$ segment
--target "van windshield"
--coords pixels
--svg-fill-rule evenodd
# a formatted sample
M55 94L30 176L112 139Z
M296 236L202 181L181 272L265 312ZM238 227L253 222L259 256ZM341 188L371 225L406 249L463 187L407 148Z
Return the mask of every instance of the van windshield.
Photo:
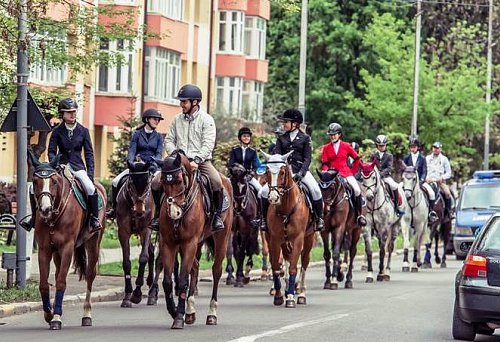
M498 195L500 191L500 184L486 184L484 185L473 185L467 186L462 189L463 193L459 210L469 210L474 209L478 210L483 209L500 210L500 196Z

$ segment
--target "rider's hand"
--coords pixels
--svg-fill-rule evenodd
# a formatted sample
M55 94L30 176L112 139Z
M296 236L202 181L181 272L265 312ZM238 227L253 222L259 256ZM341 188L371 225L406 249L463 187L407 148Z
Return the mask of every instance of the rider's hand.
M193 172L197 170L199 166L198 164L193 161L190 162L191 169Z

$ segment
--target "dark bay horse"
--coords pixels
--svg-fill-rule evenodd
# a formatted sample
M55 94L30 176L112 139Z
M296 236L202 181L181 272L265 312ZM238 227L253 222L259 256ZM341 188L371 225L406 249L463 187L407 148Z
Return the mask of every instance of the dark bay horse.
M201 255L201 250L205 242L214 259L212 270L213 280L212 293L206 325L217 325L217 303L218 287L222 272L222 265L225 255L233 218L232 203L233 203L231 182L221 174L225 194L228 200L227 206L223 213L224 229L214 234L211 228L211 222L205 210L202 188L198 172L192 172L189 160L182 152L174 152L163 161L161 183L164 194L160 214L160 253L164 267L163 287L165 292L167 310L174 320L171 329L183 329L184 323L191 324L195 323L194 293L197 281L198 261ZM174 303L173 292L172 275L175 259L178 252L181 258L181 265L179 275L179 293L177 307ZM191 274L191 282L188 281Z
M345 288L352 288L352 272L354 259L357 251L357 246L361 233L361 228L357 223L355 210L350 206L349 197L344 185L338 175L338 170L331 169L325 172L317 172L320 179L320 187L322 192L324 205L325 228L321 233L323 243L326 272L326 280L324 285L324 289L338 289L338 282L343 280L344 275L340 268L341 247L349 251L349 263L346 277ZM332 238L332 254L329 248L329 238L330 234ZM333 253L333 264L330 270L330 259Z
M288 272L288 287L285 292L286 298L286 307L291 308L296 307L295 293L297 287L297 304L306 304L305 283L306 272L310 259L310 252L315 241L315 236L312 224L311 216L304 193L300 189L299 185L293 180L291 169L286 160L293 151L283 155L276 154L272 155L264 154L267 160L267 177L269 188L269 209L267 214L269 247L275 292L274 297L274 305L283 305L284 299L281 290L280 272L281 268L280 258L282 253L285 261L289 264L288 269L285 265L285 277ZM299 255L301 259L301 272L297 283L296 282Z
M38 245L38 259L40 274L39 288L43 305L44 316L51 330L60 330L62 325L62 307L64 294L66 287L66 279L73 257L75 267L81 280L86 279L87 286L82 326L92 326L91 307L91 297L92 285L95 278L100 248L99 247L104 229L105 219L106 197L104 189L100 183L95 184L96 188L103 200L103 205L99 212L99 218L103 227L98 233L89 234L86 212L79 203L75 195L75 182L69 175L68 177L57 171L59 162L59 156L55 157L50 163L41 163L33 154L29 154L34 169L33 182L33 188L38 210L35 223L35 238ZM53 257L55 265L56 291L53 308L50 301L50 292L48 280L50 264ZM82 244L77 245L77 241L82 241Z
M120 307L130 308L133 304L139 304L142 299L142 295L141 288L144 283L144 276L146 265L148 265L148 271L147 284L150 288L148 298L148 305L152 305L156 304L158 293L158 283L153 283L154 275L154 247L151 241L151 232L150 225L154 213L155 207L151 190L151 184L152 176L149 171L149 164L142 161L138 161L133 163L128 163L129 173L127 179L118 194L116 201L116 216L118 228L118 236L122 250L123 259L122 264L125 281L125 293ZM130 238L133 234L140 237L141 250L139 258L139 267L136 282L136 288L132 291L132 286L130 252Z
M232 248L236 263L236 276L235 287L242 287L250 281L249 273L253 265L252 256L259 253L258 236L258 231L253 225L258 213L258 201L256 195L252 189L247 177L251 177L243 166L236 163L233 167L229 168L230 179L233 190L233 199L234 197L233 210ZM243 265L246 257L249 257L244 270ZM231 259L227 259L228 267L232 266Z

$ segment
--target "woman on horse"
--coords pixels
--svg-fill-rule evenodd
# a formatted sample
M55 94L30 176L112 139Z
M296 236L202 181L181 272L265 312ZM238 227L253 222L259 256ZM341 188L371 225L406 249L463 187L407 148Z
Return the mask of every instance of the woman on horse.
M298 109L288 109L281 115L277 117L282 123L285 133L279 136L277 139L274 153L283 155L291 151L294 151L289 158L292 169L293 177L296 182L302 182L309 190L311 194L313 202L313 208L315 219L315 230L320 231L324 228L323 215L323 203L322 194L318 184L312 175L309 171L309 167L311 162L311 138L300 129L300 126L303 122L303 115ZM268 200L269 188L267 184L261 190L262 219L260 227L262 231L267 231L267 215L269 204Z
M380 172L380 175L385 183L388 185L393 193L393 197L394 205L396 212L399 216L403 216L404 212L400 206L400 198L402 199L404 195L400 194L398 184L394 180L391 175L393 168L393 155L386 150L388 139L385 135L378 135L375 140L375 143L378 151L374 153L370 156L370 162L376 161ZM402 207L402 200L401 205Z
M163 140L161 136L156 130L159 123L163 118L160 112L157 109L151 108L144 111L142 118L143 124L133 132L128 151L127 161L131 164L135 162L138 155L142 161L149 164L149 171L153 174L159 173L160 171L155 159L162 160L163 144ZM111 203L111 208L106 214L109 219L115 219L116 201L122 182L123 177L129 174L129 169L127 168L114 178L112 182ZM159 227L158 222L161 197L161 192L157 189L152 189L153 198L155 203L155 213L154 218L151 224L151 229L157 231Z
M340 176L344 177L351 187L353 189L355 197L354 202L357 218L358 225L362 226L366 225L366 219L362 214L362 208L364 201L362 196L360 187L351 170L357 170L361 161L357 153L349 143L342 141L342 126L337 123L331 123L328 128L327 134L330 136L330 143L323 146L321 159L322 165L322 171L326 171L331 168L338 170ZM350 156L353 160L352 167L348 167L348 159Z

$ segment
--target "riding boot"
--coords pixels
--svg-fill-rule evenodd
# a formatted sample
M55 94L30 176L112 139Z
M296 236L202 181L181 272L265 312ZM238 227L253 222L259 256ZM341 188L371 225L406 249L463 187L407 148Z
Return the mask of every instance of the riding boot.
M428 218L431 223L436 221L438 218L437 214L433 209L435 204L435 200L430 200L429 198L429 213Z
M362 195L360 195L355 198L356 206L356 208L357 222L359 226L365 226L367 223L366 219L362 213L363 200Z
M260 200L261 209L261 213L260 230L264 232L268 231L267 221L267 217L269 205L268 199L263 197Z
M315 231L322 231L324 227L323 214L323 201L324 200L320 199L318 200L314 200L312 204L313 204L313 209L315 217Z
M161 207L161 192L158 190L152 190L152 194L155 205L154 217L152 219L150 228L154 231L159 231L159 219Z
M36 204L36 202L34 194L30 193L29 196L30 201L31 211L32 212L30 216L27 216L20 221L19 223L23 229L24 228L27 232L31 231L34 227L36 216L37 209Z
M222 217L223 196L223 192L224 191L220 190L218 191L213 191L213 201L214 207L215 207L213 220L212 225L212 231L214 232L218 232L225 229L224 225L221 215Z
M101 229L102 227L101 222L100 224L99 218L98 211L99 213L98 204L98 193L96 192L93 194L88 196L88 210L90 214L90 225L89 223L90 228L90 232L93 233Z
M399 206L399 193L398 189L394 190L393 189L393 194L395 209L397 216L399 217L403 216L405 212L400 209Z
M107 210L106 214L106 218L112 220L116 218L116 203L117 199L118 189L117 187L112 185L111 190L110 208Z

